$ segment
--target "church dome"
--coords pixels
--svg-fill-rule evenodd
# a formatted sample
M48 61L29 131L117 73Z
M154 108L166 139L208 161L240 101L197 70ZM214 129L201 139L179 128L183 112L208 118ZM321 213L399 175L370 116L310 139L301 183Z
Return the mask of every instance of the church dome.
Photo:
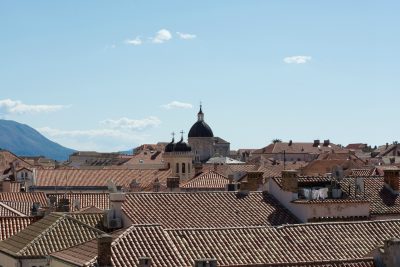
M174 148L174 152L186 152L191 151L191 147L185 142L183 140L183 136L180 141L177 143L176 144Z
M172 139L172 141L166 145L165 150L163 151L168 152L173 152L175 146L174 142L174 139Z
M189 139L191 137L213 137L213 133L210 127L204 120L204 114L202 111L202 106L200 106L200 110L198 114L198 120L191 128L188 135Z

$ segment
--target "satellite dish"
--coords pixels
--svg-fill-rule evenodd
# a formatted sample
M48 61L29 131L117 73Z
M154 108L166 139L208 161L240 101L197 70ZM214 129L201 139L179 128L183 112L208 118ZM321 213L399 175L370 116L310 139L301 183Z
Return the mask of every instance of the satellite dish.
M335 166L332 170L332 174L331 174L334 179L338 182L342 180L344 176L343 168L340 166L339 165Z

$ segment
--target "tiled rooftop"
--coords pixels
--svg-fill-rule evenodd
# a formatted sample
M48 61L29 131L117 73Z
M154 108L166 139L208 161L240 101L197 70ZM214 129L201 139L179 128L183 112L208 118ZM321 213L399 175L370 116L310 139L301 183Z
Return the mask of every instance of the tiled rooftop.
M210 171L208 172L202 173L192 179L181 185L180 186L181 189L190 189L195 190L193 189L202 190L218 190L222 191L226 189L229 182L228 178L214 171Z
M371 215L396 215L400 216L400 199L399 195L393 194L388 189L384 187L384 178L376 176L377 177L368 177L364 178L365 192L360 194L360 197L363 197L371 202ZM354 197L354 190L355 178L345 178L342 182L342 188L347 191L350 185L350 195Z
M114 240L112 244L112 258L113 266L118 267L138 266L139 257L147 256L152 258L152 266L186 266L179 252L173 244L167 233L161 226L155 225L134 225L126 229L114 234ZM81 266L94 266L97 255L97 240L95 239L84 244L62 251L52 254L53 257Z
M31 217L0 217L0 240L4 240L19 232L24 229L33 222L33 218Z
M274 225L278 225L290 223L296 223L297 219L287 210L280 205L277 200L267 193L257 192L251 192L246 196L239 195L237 192L198 192L194 193L127 193L123 207L128 217L132 220L134 224L161 224L165 227L170 228L230 227L241 226Z
M55 170L37 170L37 181L36 186L43 188L46 187L51 190L55 186L68 188L81 187L103 187L107 188L107 181L112 180L117 186L121 186L128 189L130 184L135 181L139 184L141 188L146 189L152 184L155 178L158 178L159 182L165 185L167 177L171 176L170 170L141 170L119 169L98 169L94 170L74 169L57 169Z
M373 259L369 256L373 250L382 245L384 241L392 237L400 237L400 220L381 221L334 223L323 223L292 225L277 227L260 226L256 227L185 229L164 229L160 226L152 225L133 225L125 231L120 231L115 237L112 247L112 257L114 266L137 266L139 256L151 257L154 267L163 266L193 266L194 261L198 259L217 258L219 266L273 267L375 267ZM94 263L97 253L97 243L95 239L85 244L53 254L57 258L80 265Z
M261 227L206 229L166 230L185 260L188 267L195 259L206 258L217 258L221 265L260 263L307 262L333 260L358 259L364 257L377 247L383 244L384 240L400 236L400 220L382 221L347 223L334 223L290 225L275 228L269 227Z
M32 216L32 209L34 202L25 202L7 201L2 201L0 202L17 211L23 214L26 216Z
M57 204L61 198L65 198L69 200L70 206L70 211L73 212L90 207L95 207L100 209L105 210L109 208L109 194L107 193L57 193L57 194L53 193L51 194L47 194L48 197L56 197Z
M8 193L2 192L4 193L0 193L0 201L3 202L5 201L10 202L17 202L32 203L36 202L39 203L43 207L47 206L47 198L44 192L16 192Z
M54 252L68 248L83 243L96 237L104 232L89 226L65 214L57 213L53 213L30 225L23 230L0 243L0 250L8 254L16 256L44 256Z

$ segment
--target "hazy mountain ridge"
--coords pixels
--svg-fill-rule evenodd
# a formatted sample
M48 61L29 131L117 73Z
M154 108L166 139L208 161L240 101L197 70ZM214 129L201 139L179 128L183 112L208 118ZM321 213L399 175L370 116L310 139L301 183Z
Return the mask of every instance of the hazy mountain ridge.
M74 150L62 146L46 138L36 130L26 124L22 124L11 120L0 120L0 148L8 150L19 156L43 156L61 161L63 160L67 160L69 155L74 152Z

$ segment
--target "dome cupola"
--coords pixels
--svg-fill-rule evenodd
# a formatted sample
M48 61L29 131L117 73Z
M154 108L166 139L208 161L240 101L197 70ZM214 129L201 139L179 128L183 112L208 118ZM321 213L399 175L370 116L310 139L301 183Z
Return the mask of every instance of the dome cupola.
M210 127L204 120L204 114L202 110L202 105L200 105L200 109L198 113L198 120L191 128L188 135L189 139L191 137L213 137L213 133Z

